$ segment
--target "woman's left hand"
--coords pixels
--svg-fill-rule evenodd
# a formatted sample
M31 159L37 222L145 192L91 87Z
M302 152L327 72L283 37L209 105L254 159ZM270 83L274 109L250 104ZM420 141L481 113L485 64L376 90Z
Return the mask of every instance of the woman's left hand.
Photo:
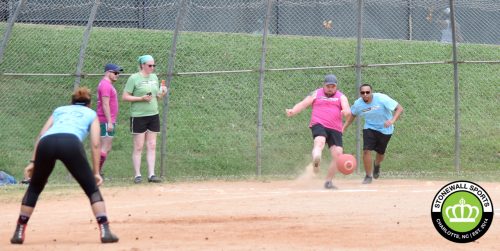
M94 177L97 185L99 186L103 183L103 179L99 174L95 174Z

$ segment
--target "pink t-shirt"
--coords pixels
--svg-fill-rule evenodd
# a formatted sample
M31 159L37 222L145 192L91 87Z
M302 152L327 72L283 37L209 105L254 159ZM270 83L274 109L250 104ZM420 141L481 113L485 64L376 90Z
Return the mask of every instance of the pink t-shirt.
M316 124L320 124L327 128L342 132L343 125L342 118L342 112L341 97L344 94L337 90L335 94L331 97L327 97L324 92L323 87L314 91L316 92L314 100L312 104L312 110L311 119L309 127L311 127Z
M97 115L99 119L100 123L108 123L104 113L102 102L102 97L109 97L110 112L112 123L115 123L118 112L118 106L117 91L109 80L103 78L100 82L97 89Z

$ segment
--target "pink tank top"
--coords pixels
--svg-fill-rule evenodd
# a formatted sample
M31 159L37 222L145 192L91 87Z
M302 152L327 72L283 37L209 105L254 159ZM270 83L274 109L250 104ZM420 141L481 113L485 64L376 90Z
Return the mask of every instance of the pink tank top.
M316 90L316 96L312 104L312 110L311 119L309 127L311 127L316 124L320 124L327 128L342 132L343 125L341 112L342 108L341 103L341 96L344 94L337 90L335 94L331 97L327 97L324 92L323 88L321 88Z

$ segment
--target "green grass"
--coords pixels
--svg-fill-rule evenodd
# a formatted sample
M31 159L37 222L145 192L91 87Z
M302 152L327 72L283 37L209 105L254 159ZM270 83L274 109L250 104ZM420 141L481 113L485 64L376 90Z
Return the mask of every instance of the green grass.
M240 70L253 69L251 73L205 75L180 75L173 78L168 114L166 175L170 181L217 178L233 179L254 177L256 166L258 89L261 37L252 35L240 34L185 32L180 35L175 66L175 73L203 71ZM375 91L387 93L402 104L405 110L389 146L383 169L394 177L426 178L449 177L456 175L454 164L454 90L452 65L423 65L390 67L364 68L362 81L373 84ZM328 70L274 71L265 72L263 116L262 174L266 177L293 177L309 163L312 141L308 127L310 109L292 118L286 118L284 111L302 99L311 91L321 86L323 75L333 72L338 76L341 90L348 96L351 104L357 96L354 67ZM75 77L41 76L1 76L0 119L3 123L0 146L2 153L0 168L21 177L22 169L30 158L33 142L41 127L54 108L68 103ZM500 64L460 64L461 177L476 177L481 180L500 176L500 123L499 94ZM23 73L74 73L83 32L82 27L70 27L16 24L7 48L0 71ZM160 77L165 78L172 37L170 31L94 28L85 58L84 73L101 73L104 63L113 62L124 66L126 75L137 71L136 57L148 53L155 57ZM319 37L270 36L266 68L279 68L354 64L356 40ZM363 64L438 61L451 60L451 46L433 42L378 40L366 40L363 49ZM129 103L121 103L116 137L105 168L106 175L118 182L129 182L133 174L131 163L132 139L128 131ZM460 60L500 60L499 46L462 44L458 47ZM355 125L344 134L345 152L355 153ZM52 178L52 182L66 183L71 180L62 166L58 165ZM95 90L101 76L86 76L80 83ZM116 84L117 90L121 93L127 78L124 74ZM160 144L158 140L157 166L159 170ZM324 167L329 159L325 156ZM143 176L146 169L143 162Z

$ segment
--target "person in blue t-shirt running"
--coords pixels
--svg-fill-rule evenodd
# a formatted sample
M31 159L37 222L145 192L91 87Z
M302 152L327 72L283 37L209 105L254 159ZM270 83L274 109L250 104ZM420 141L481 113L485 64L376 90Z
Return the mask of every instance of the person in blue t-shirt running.
M396 101L391 98L387 95L380 93L372 93L372 85L364 84L359 87L360 92L360 96L351 107L352 116L348 117L343 127L344 132L347 128L357 116L364 117L365 121L363 129L363 162L366 174L362 184L370 184L373 178L377 179L380 174L380 165L383 160L386 149L394 130L394 124L403 112L403 107ZM372 174L372 151L376 151L376 157L373 163L373 177Z

